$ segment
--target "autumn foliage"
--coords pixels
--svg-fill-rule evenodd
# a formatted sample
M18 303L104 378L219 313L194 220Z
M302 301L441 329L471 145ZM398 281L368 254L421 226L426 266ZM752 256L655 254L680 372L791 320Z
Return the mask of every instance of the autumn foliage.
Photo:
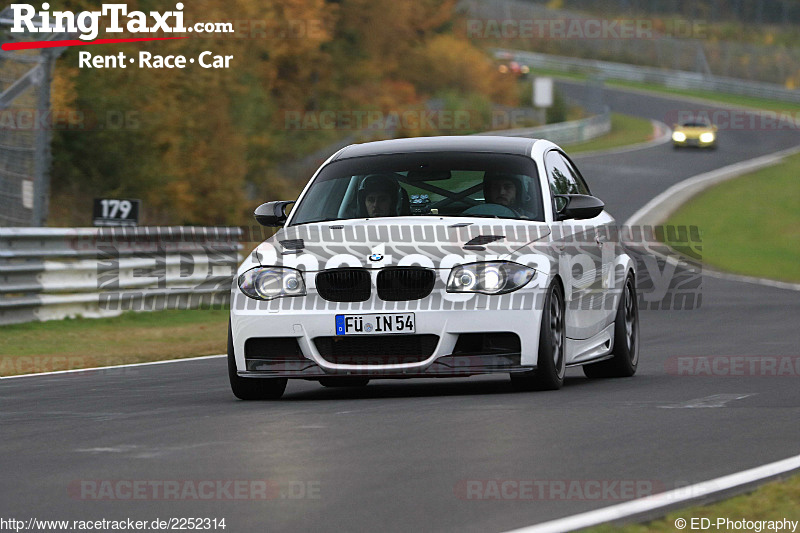
M77 68L79 48L68 49L56 64L52 109L79 111L86 119L75 129L57 129L53 138L51 225L88 225L92 197L142 198L144 224L249 224L253 207L264 200L294 197L310 176L293 164L341 140L358 137L357 132L340 128L287 128L286 115L291 112L375 110L387 113L424 108L432 101L444 101L448 107L488 108L494 103L515 106L517 91L512 81L499 75L490 58L454 32L454 0L284 0L191 0L184 9L186 21L233 22L235 34L194 34L190 39L87 47L94 55L123 53L135 58L141 49L155 54L195 57L207 49L216 55L234 55L230 69L203 69L195 63L184 69L150 69L134 67L111 69ZM167 11L174 8L174 2L131 0L128 9ZM92 2L74 1L54 8L96 9ZM441 133L422 128L389 132L398 135L420 135Z

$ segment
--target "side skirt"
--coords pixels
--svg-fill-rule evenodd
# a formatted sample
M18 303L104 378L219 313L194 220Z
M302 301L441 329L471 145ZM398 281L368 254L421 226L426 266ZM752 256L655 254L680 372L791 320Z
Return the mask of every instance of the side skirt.
M566 366L579 366L587 363L600 361L611 358L612 354L614 339L614 322L592 338L581 340L566 338L566 346L568 357Z

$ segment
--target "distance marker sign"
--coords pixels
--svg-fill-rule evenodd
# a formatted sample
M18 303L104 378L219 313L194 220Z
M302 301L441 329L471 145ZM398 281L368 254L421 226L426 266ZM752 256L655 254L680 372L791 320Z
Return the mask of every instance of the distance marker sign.
M94 226L108 227L125 226L137 226L139 221L140 205L140 200L136 199L94 199L93 210L93 222Z

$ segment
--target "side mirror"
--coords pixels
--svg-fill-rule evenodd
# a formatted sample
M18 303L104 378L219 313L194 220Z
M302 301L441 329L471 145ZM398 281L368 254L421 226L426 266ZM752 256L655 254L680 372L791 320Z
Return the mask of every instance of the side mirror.
M254 211L254 215L257 222L263 226L272 227L282 227L288 218L285 211L287 206L295 203L295 201L275 201L262 204Z
M564 205L557 213L557 220L575 219L580 220L593 218L599 215L604 209L604 203L599 199L593 196L577 194L566 194L562 195L554 195L555 198L561 198Z

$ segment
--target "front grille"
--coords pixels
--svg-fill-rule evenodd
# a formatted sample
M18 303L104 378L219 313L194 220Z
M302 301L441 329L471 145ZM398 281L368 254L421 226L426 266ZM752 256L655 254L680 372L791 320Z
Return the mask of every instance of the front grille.
M351 268L340 268L321 272L316 275L316 287L319 294L325 300L336 302L360 302L368 300L371 294L371 285L369 272L365 269Z
M433 270L415 267L391 267L380 270L377 277L378 297L386 301L400 301L417 300L427 297L434 287L435 275Z
M343 336L314 338L314 343L321 356L327 361L337 364L366 365L379 365L417 363L425 360L432 355L439 341L439 336L430 334L418 335L371 335L347 337Z

